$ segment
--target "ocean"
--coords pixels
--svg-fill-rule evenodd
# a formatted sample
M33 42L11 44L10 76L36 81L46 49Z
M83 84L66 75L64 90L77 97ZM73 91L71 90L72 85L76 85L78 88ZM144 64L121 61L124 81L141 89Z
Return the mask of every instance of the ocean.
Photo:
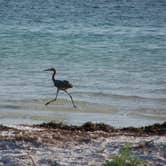
M79 125L87 121L107 123L116 127L137 126L147 125L166 121L166 0L118 0L68 0L24 0L20 1L16 0L0 0L0 108L0 123L9 125L18 124L35 124L49 121L62 122L69 124L75 124ZM56 89L53 85L51 78L52 73L44 71L42 71L51 67L55 67L57 71L56 78L63 80L68 80L73 84L73 88L69 90L77 106L76 110L73 108L69 97L62 91L59 93L57 101L47 106L44 104L49 100L53 99L56 94Z

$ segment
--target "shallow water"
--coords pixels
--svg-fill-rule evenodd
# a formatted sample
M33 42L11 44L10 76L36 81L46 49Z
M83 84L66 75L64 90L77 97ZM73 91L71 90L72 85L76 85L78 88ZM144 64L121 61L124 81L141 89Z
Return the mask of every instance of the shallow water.
M148 1L102 1L98 0L92 1L82 1L76 2L72 0L68 2L64 1L40 1L24 0L20 2L15 0L13 1L0 1L0 72L0 117L1 123L36 123L49 120L64 121L68 123L80 124L88 120L108 123L117 126L121 126L150 124L156 122L166 121L166 57L165 53L166 49L166 2L161 0L157 1L152 0ZM56 90L51 81L51 73L42 71L50 67L57 67L57 79L68 79L74 86L71 93L78 106L78 110L73 109L69 99L64 93L59 93L59 100L55 103L47 107L44 106L45 102L50 99L55 97Z

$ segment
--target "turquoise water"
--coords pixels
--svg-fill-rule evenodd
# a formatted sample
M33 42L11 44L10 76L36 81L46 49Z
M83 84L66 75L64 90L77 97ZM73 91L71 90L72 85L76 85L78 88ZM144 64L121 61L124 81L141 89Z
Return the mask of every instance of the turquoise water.
M37 0L7 1L0 0L0 108L0 119L1 123L9 124L28 123L36 123L49 120L62 121L69 123L80 124L88 120L112 124L115 126L121 126L150 124L156 122L161 122L166 120L166 35L166 3L164 0L128 1L101 0L61 1L56 0L42 1ZM43 104L50 99L55 97L56 90L51 81L51 73L43 72L43 70L54 66L57 70L57 79L67 79L75 86L70 91L78 107L75 111L72 107L69 97L62 92L58 96L59 100L47 107Z

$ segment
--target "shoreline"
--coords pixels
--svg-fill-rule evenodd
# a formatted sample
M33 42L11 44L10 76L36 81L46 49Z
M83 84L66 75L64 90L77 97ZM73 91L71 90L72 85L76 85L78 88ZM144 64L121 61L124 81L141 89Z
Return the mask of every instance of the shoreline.
M0 125L0 164L5 165L9 165L14 163L19 166L26 165L44 166L55 165L101 165L107 160L109 160L118 153L121 148L125 145L129 143L132 147L132 153L142 159L147 160L150 165L163 165L166 161L166 155L164 151L166 147L166 122L160 124L156 124L139 128L134 128L132 127L117 129L105 124L97 124L89 122L86 123L81 126L73 126L65 125L62 123L56 123L51 122L47 123L43 123L38 125L24 125L12 126L14 127Z
M43 123L35 125L32 126L36 127L50 129L57 129L71 131L75 131L90 132L101 131L109 133L115 133L126 134L124 133L132 134L137 136L154 135L165 135L166 133L166 122L159 124L160 123L156 123L152 125L141 127L132 127L116 128L111 126L107 124L101 123L97 123L87 122L80 126L76 125L68 125L61 123L47 122L49 123Z

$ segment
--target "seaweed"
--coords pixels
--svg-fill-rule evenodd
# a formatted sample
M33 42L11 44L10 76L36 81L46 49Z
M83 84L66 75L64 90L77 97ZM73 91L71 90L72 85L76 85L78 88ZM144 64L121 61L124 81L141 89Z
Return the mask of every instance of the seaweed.
M58 129L74 131L92 131L90 132L97 131L102 131L110 133L111 132L125 133L129 133L133 134L137 136L146 135L165 135L166 133L166 122L165 122L161 124L154 124L149 126L139 127L129 127L117 129L109 125L102 123L97 123L87 122L80 126L72 125L67 125L63 123L56 123L52 121L51 122L34 125L35 127L39 127L51 129Z

